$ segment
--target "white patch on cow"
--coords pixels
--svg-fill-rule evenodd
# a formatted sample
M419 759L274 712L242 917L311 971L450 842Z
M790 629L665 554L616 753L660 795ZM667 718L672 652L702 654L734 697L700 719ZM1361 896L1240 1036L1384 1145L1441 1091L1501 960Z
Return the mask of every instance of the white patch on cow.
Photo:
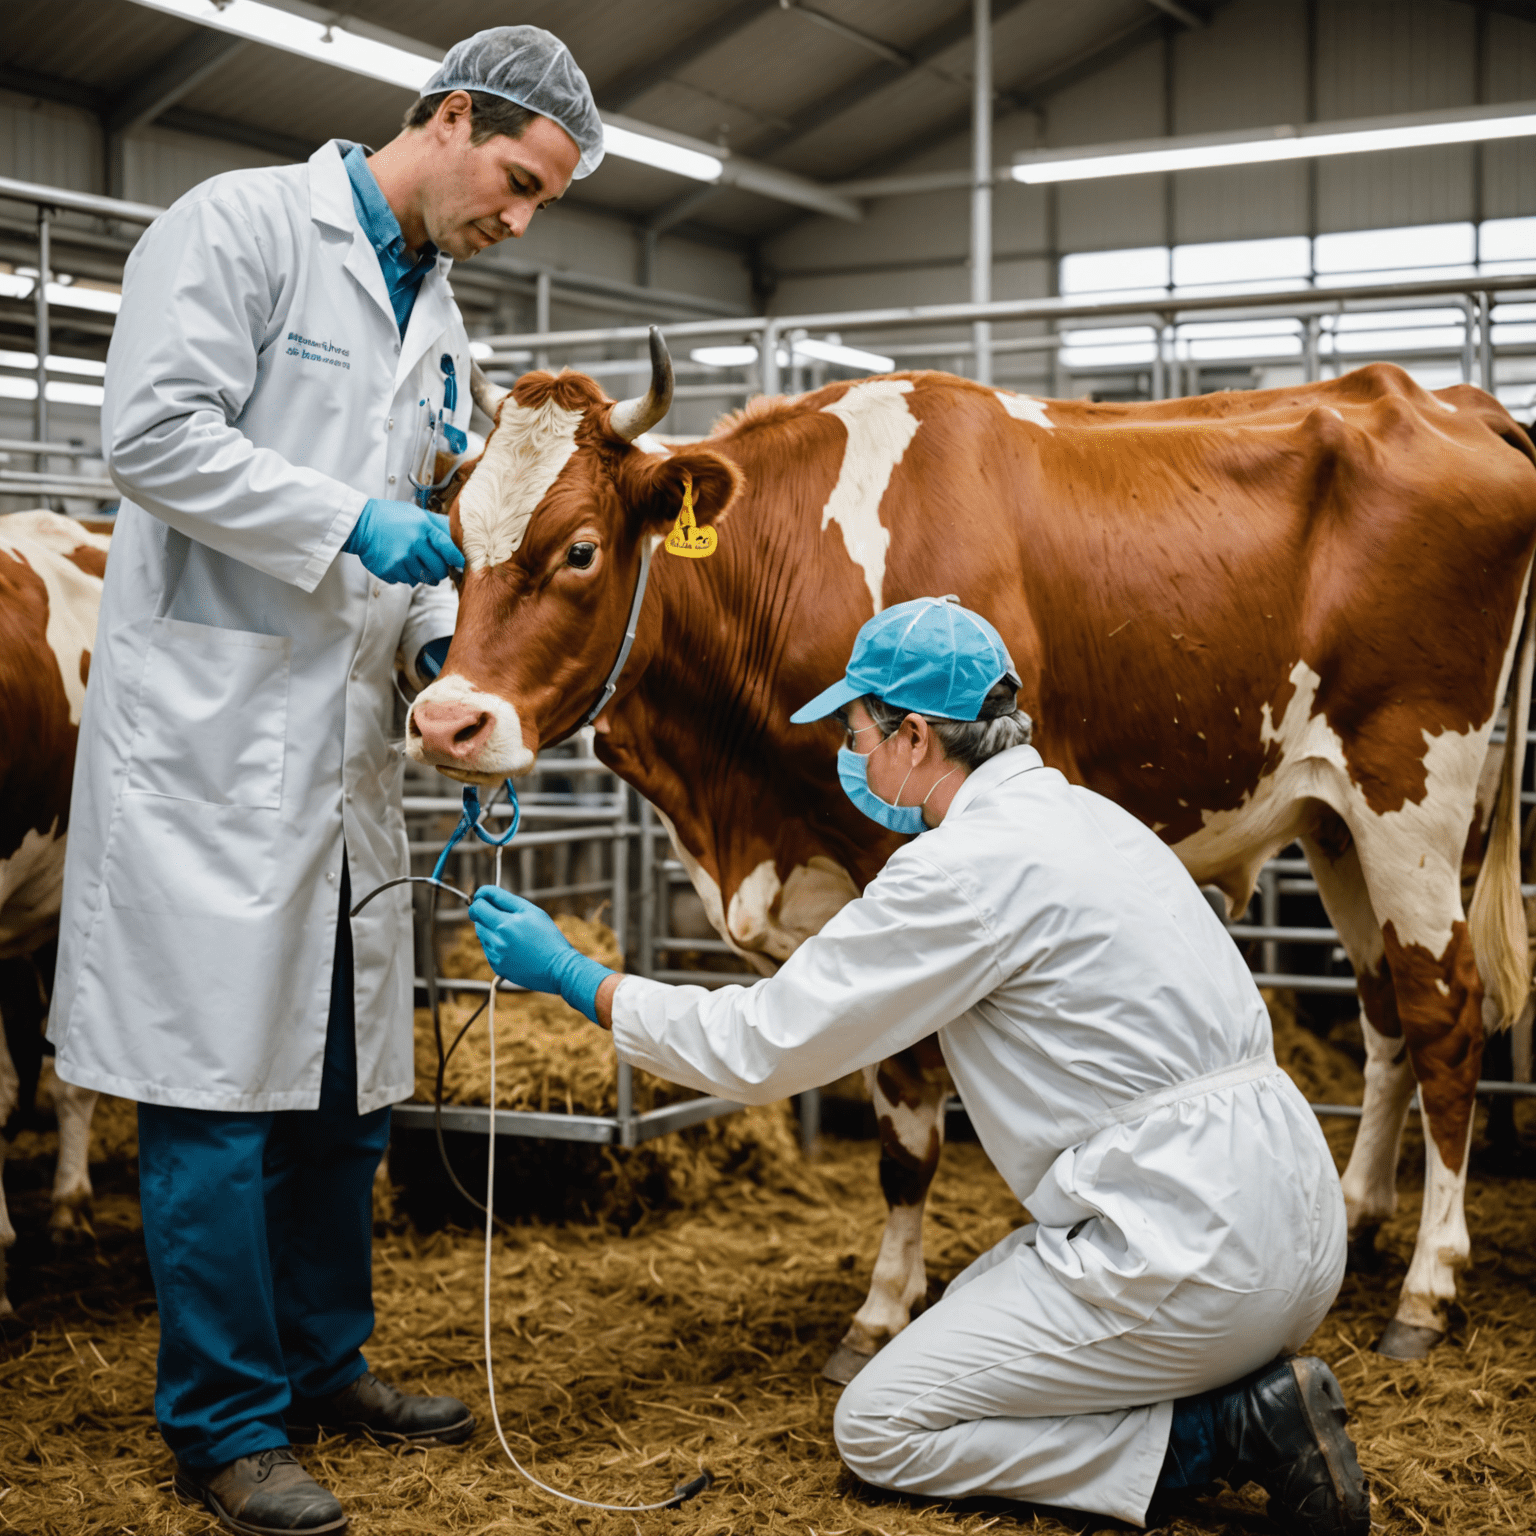
M1458 1172L1453 1173L1445 1166L1427 1116L1423 1115L1426 1150L1426 1178L1417 1239L1395 1320L1411 1326L1443 1330L1446 1326L1445 1305L1456 1299L1456 1272L1467 1264L1470 1256L1470 1241L1465 1216L1465 1190L1473 1126L1470 1122Z
M58 1150L49 1230L56 1236L76 1231L88 1225L85 1220L93 1194L88 1168L89 1131L98 1096L96 1091L64 1082L49 1070L48 1077L58 1128Z
M672 450L669 446L647 431L633 440L634 446L647 453L664 457L671 457Z
M20 844L8 858L0 859L0 958L28 953L55 934L61 901L66 841L55 820L46 834L28 827Z
M826 856L814 855L806 865L798 865L781 885L773 860L764 860L741 881L730 900L727 916L728 937L743 948L768 954L778 961L786 960L798 947L859 893L849 873Z
M462 547L468 568L475 570L491 568L508 560L522 544L531 516L575 451L575 435L585 412L563 408L551 397L538 407L521 407L507 400L481 460L462 488L458 501Z
M499 696L479 690L463 675L455 673L437 677L413 702L407 718L406 751L411 760L450 771L475 782L495 783L507 777L525 775L534 765L536 755L524 745L519 716L514 705ZM424 703L459 704L491 714L493 725L481 746L470 757L441 759L429 753L421 736L410 729L410 719Z
M704 908L707 917L717 933L730 945L733 951L764 975L771 975L778 967L762 955L741 947L733 937L727 921L719 883L703 866L697 857L682 843L674 823L661 810L652 807L667 832L673 848Z
M1455 405L1440 398L1438 394L1430 394L1431 400L1442 409L1450 413L1456 413L1458 409Z
M1401 943L1422 945L1436 956L1444 952L1461 913L1458 886L1461 849L1493 718L1466 732L1423 733L1427 787L1421 802L1408 801L1398 810L1378 815L1350 777L1343 742L1325 715L1312 713L1321 677L1305 661L1297 661L1288 677L1295 690L1278 724L1268 703L1263 706L1259 742L1280 747L1279 763L1234 811L1202 811L1203 829L1182 840L1174 850L1199 883L1230 884L1233 869L1244 870L1249 890L1263 860L1295 835L1307 813L1305 801L1320 800L1342 815L1355 837L1370 881L1373 904L1383 924L1391 920Z
M994 394L1010 416L1018 420L1028 422L1049 431L1054 431L1055 423L1048 417L1046 401L1002 390L995 390Z
M1363 1014L1361 1024L1366 1048L1365 1089L1361 1120L1342 1181L1349 1230L1352 1235L1362 1227L1377 1226L1393 1214L1397 1206L1396 1179L1403 1130L1414 1083L1403 1039L1382 1035Z
M88 531L73 519L43 510L0 516L0 551L26 564L44 582L49 609L45 637L58 665L72 723L78 726L85 693L81 658L93 648L103 581L80 568L68 556L84 546L107 552L110 540Z
M920 425L904 398L914 388L910 380L878 379L851 386L839 400L822 408L842 421L849 435L839 476L822 514L822 532L834 519L839 525L849 557L863 570L875 613L883 608L883 580L890 535L878 512L891 477Z

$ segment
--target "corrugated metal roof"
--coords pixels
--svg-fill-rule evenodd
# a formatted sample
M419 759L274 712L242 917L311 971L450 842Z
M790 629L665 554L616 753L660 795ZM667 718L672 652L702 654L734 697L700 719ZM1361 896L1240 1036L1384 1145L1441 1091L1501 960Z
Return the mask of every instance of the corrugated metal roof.
M665 6L640 6L633 0L525 0L515 18L559 33L587 72L601 105L621 89L628 115L821 180L836 181L964 129L970 98L969 0L754 0L669 0ZM200 28L126 0L10 0L0 55L0 87L64 96L104 111ZM253 43L228 59L171 109L171 116L199 114L297 148L340 135L379 145L394 135L410 96L402 90ZM1168 24L1146 0L995 0L995 77L1000 91L1037 80L1130 28ZM360 19L439 47L508 19L507 7L491 0L356 0L345 9ZM693 191L698 183L612 159L567 199L641 221ZM796 210L753 194L721 189L692 216L696 222L745 238L762 237L799 216ZM685 56L690 40L707 37L710 45Z

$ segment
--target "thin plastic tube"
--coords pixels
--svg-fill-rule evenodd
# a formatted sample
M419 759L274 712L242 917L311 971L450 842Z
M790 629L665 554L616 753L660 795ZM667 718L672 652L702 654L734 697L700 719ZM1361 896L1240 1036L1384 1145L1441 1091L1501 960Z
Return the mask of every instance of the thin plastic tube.
M483 1284L484 1347L488 1394L494 1428L502 1449L516 1470L531 1484L552 1497L593 1510L630 1513L649 1512L677 1507L709 1486L710 1478L707 1472L680 1487L670 1498L660 1502L637 1505L619 1505L594 1502L557 1490L542 1482L523 1466L512 1451L503 1430L497 1405L492 1342L491 1297L496 1136L496 1063L495 1014L497 989L493 986L489 995L488 1016L489 1054L489 1101L487 1131L488 1150L485 1207L486 1217ZM500 886L502 849L497 844L494 859L493 883Z

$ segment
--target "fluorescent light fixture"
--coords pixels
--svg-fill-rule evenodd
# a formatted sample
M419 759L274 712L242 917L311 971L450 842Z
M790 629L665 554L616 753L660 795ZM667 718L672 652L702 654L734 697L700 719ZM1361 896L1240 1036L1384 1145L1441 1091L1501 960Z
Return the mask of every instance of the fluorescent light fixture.
M827 362L847 368L878 373L894 371L894 360L888 357L825 340L797 337L791 343L796 357Z
M1471 108L1303 126L1279 125L1268 130L1142 141L1061 151L1041 151L1018 157L1011 171L1015 181L1035 184L1251 164L1536 136L1536 102L1521 102L1486 108Z
M442 55L430 50L418 52L348 30L344 17L327 21L254 0L135 0L147 7L418 93L438 67ZM611 154L700 181L719 181L724 169L722 158L678 142L605 120L605 149Z
M252 0L227 0L220 5L211 0L136 0L141 5L280 49L418 92L438 67L439 59L409 51L347 30L341 19L329 24Z
M607 153L699 181L710 182L718 181L723 173L725 164L721 158L666 140L641 133L604 121L604 146Z
M749 366L757 361L760 355L758 347L750 345L722 345L696 348L690 352L691 360L709 367L720 368L736 368Z

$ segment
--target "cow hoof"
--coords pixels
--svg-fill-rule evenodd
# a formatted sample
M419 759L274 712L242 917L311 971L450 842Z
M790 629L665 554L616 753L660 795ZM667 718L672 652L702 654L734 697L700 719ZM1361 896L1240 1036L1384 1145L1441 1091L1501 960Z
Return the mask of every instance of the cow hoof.
M58 1207L50 1220L49 1231L51 1241L57 1246L72 1246L94 1238L95 1234L90 1219L88 1210L80 1207Z
M1361 1227L1349 1240L1347 1251L1347 1272L1373 1274L1381 1269L1384 1257L1377 1247L1378 1225Z
M1443 1330L1406 1324L1394 1318L1388 1325L1382 1337L1375 1347L1375 1352L1389 1358L1404 1360L1415 1360L1427 1358L1433 1349L1447 1337Z
M823 1378L844 1386L850 1383L874 1357L852 1349L845 1343L839 1343L822 1368L821 1374Z

